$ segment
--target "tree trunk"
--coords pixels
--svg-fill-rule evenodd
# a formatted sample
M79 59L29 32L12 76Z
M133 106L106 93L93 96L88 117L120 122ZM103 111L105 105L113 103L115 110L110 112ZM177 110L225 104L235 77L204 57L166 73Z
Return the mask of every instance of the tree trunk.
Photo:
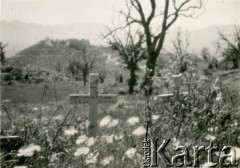
M136 69L135 70L135 65L132 65L131 69L130 70L130 78L128 83L129 87L129 94L132 94L134 91L134 87L136 84L136 77L135 73Z
M154 55L156 54L154 53L150 55L149 54L149 59L147 60L146 67L147 68L146 73L144 79L144 81L142 85L142 88L144 88L145 94L145 96L152 95L153 89L152 83L153 84L152 78L154 77L155 73L156 59L158 58Z
M233 59L233 69L238 69L239 68L239 64L238 61L237 56L234 57L237 57Z
M129 73L130 77L130 78L128 82L129 91L128 92L129 94L133 94L134 90L134 87L137 83L137 75L135 74L137 69L136 66L137 68L137 63L133 63L135 64L132 64L130 71L129 69L130 75Z
M86 86L87 80L87 75L85 74L83 74L83 78L84 86Z
M129 83L129 94L133 94L134 88L134 86ZM130 78L130 80L131 80L131 79Z

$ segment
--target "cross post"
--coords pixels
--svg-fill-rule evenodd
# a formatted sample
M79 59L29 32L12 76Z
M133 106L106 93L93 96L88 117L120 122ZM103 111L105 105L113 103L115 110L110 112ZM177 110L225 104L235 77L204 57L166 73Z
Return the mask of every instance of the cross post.
M90 79L89 94L71 94L70 97L70 104L88 104L89 106L89 120L90 124L88 130L88 135L94 137L95 137L97 133L97 129L98 111L98 104L102 103L105 104L112 104L117 102L117 98L116 94L98 94L98 90L99 74L90 74Z

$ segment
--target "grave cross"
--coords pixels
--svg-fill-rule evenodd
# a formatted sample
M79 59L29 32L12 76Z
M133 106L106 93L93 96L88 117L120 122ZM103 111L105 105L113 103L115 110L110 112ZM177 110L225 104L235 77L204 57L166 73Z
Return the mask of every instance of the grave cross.
M95 137L97 133L97 129L98 111L98 104L101 103L109 104L112 103L116 103L117 101L117 96L114 94L98 94L98 90L99 74L90 74L90 79L89 94L71 94L70 97L70 103L73 104L89 104L89 119L90 123L88 132L89 136L91 136Z
M182 74L178 74L180 75L173 75L172 77L174 85L176 88L178 93L181 94L185 95L189 93L187 92L183 92L179 93L180 89L180 88L183 84L183 79ZM171 93L167 93L169 94L164 94L158 95L154 98L156 99L162 99L164 101L173 96L175 94Z

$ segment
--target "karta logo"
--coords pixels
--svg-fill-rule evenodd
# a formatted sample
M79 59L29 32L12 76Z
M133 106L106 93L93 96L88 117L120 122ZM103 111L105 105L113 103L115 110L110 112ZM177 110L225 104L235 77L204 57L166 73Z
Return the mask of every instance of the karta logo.
M200 156L207 156L207 160L208 164L212 167L216 167L218 165L222 166L220 167L238 166L239 162L236 159L236 152L234 148L230 146L224 146L220 149L217 145L213 145L213 141L210 141L210 142L209 146L205 147L206 146L194 146L191 148L192 152L191 153L194 156L190 156L190 149L189 147L182 146L178 146L172 150L174 154L173 156L167 156L166 153L169 143L170 145L171 139L163 139L162 144L158 143L158 139L153 140L148 137L148 124L147 124L145 140L144 138L143 143L143 149L144 153L143 164L144 167L158 167L159 162L160 160L168 167L182 167L184 166L199 167L200 163L199 159L203 157ZM217 156L212 155L216 152L221 153ZM218 162L213 162L216 161Z

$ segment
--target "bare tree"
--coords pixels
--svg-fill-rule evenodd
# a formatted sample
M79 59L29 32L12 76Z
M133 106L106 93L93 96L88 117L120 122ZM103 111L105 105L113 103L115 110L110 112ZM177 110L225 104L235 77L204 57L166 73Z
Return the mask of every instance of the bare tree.
M209 62L209 61L211 57L209 49L206 47L204 47L201 51L201 55L202 57L205 62Z
M227 46L224 51L223 54L226 58L226 61L232 61L233 65L233 69L237 69L239 68L240 54L240 27L236 25L234 27L235 30L233 35L227 35L223 33L219 30L218 33L220 37L220 45L222 45Z
M129 33L127 33L126 42L124 43L122 39L115 37L112 33L111 37L108 38L109 42L109 46L110 45L112 49L117 50L123 62L126 66L126 70L127 68L129 71L129 75L130 77L128 81L129 90L129 94L131 94L134 92L134 88L137 84L138 75L137 77L136 72L137 71L139 71L138 62L142 60L145 56L146 55L145 51L142 47L142 43L144 42L144 35L139 32L137 32L137 38L135 35L135 37Z
M145 1L137 0L126 0L126 7L127 7L125 11L120 11L121 17L122 15L125 21L125 24L110 31L110 34L115 32L121 29L124 29L128 27L135 27L132 25L135 25L142 29L145 34L146 42L145 40L145 45L147 49L147 56L146 67L147 69L142 86L146 88L145 86L149 86L147 88L148 95L152 93L152 79L155 73L155 69L156 61L163 47L164 42L166 33L169 29L176 21L180 16L189 17L193 17L195 14L195 9L202 9L202 0L158 0L160 1L154 0Z
M80 41L76 39L72 39L70 42L70 45L73 50L73 52L72 54L76 56L69 60L69 64L67 68L67 69L72 75L74 77L79 80L79 76L81 72L82 73L84 85L85 86L87 82L87 77L92 69L94 68L95 58L96 60L96 55L92 56L94 54L89 54L88 50L90 43L86 40L82 40Z
M82 49L82 54L80 54L79 67L80 71L81 71L83 76L84 86L86 85L87 81L87 77L92 69L94 68L95 58L96 60L96 53L93 58L92 56L91 58L91 56L87 54L87 46Z
M0 62L3 63L5 62L5 47L9 44L5 43L7 44L3 44L1 41L0 43L0 47L1 61Z
M190 44L189 41L189 37L187 32L184 33L179 27L176 31L174 38L172 41L172 52L173 58L175 62L174 73L179 74L177 73L182 73L187 70L187 61L189 54L188 49Z
M217 44L217 48L215 54L211 54L208 48L206 47L204 47L201 51L201 55L203 59L207 64L208 62L208 68L211 69L218 69L219 65L218 61L216 57L219 51L219 47Z
M54 65L54 67L58 74L59 73L62 71L62 66L60 61L58 61L57 64Z

